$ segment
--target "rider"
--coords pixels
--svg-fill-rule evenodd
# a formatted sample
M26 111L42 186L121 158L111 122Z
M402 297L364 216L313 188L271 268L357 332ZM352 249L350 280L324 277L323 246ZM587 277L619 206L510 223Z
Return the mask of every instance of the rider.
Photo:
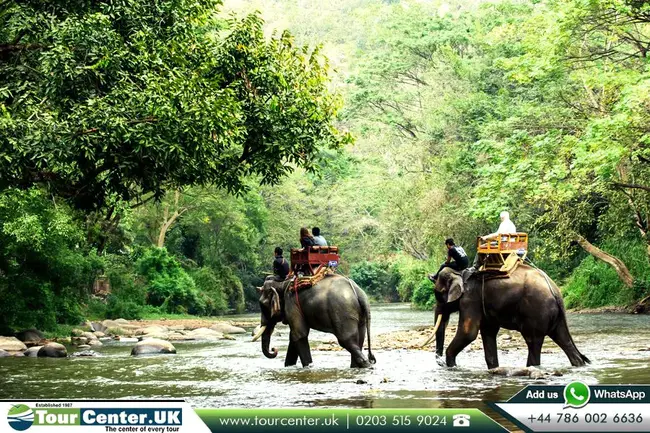
M456 246L452 238L445 239L445 244L448 250L448 253L446 261L440 267L437 273L429 278L434 281L437 279L438 275L445 267L449 267L455 270L459 271L463 270L467 268L469 264L469 260L467 255L462 247Z
M300 239L301 247L304 248L316 245L313 237L309 232L309 230L305 227L304 227L300 229Z
M509 212L503 210L500 214L500 218L501 222L497 230L497 232L481 237L483 241L492 239L497 238L499 234L503 234L518 233L514 224L510 219Z
M312 229L312 233L314 241L316 246L328 246L327 242L323 236L321 235L320 228L318 227L313 227Z
M274 275L269 278L278 281L284 281L289 273L289 264L283 257L283 249L279 246L275 248L274 252L273 271Z

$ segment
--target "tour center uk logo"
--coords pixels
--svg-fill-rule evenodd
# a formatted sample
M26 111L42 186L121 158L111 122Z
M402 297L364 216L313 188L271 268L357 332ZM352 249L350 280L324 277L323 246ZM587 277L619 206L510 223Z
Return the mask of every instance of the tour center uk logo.
M13 429L18 431L22 431L26 430L31 427L34 421L34 414L32 409L26 405L22 404L12 406L9 410L7 418L9 424Z

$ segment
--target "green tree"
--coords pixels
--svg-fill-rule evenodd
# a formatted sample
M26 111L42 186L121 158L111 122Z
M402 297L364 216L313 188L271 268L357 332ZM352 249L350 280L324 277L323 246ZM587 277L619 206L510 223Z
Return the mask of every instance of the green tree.
M236 193L245 189L245 177L256 176L263 182L274 183L297 166L315 170L317 150L321 145L336 147L347 139L336 131L333 122L339 103L328 90L328 64L318 51L295 46L289 33L269 39L264 37L261 20L256 14L239 21L215 19L218 0L169 0L157 2L155 7L145 0L125 2L47 1L3 2L0 27L0 190L11 186L28 187L39 183L83 210L112 210L118 200L137 204L150 198L161 199L166 191L192 185L215 185Z

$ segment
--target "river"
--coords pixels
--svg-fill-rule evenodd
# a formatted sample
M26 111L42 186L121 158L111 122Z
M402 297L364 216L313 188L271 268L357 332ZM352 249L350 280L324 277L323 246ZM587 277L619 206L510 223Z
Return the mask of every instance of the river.
M563 376L534 381L526 377L501 377L487 373L482 351L464 351L458 358L459 368L447 369L435 363L433 352L413 350L374 350L378 362L373 370L348 369L350 359L347 352L312 351L314 366L307 369L283 366L288 334L287 328L278 328L271 344L280 350L280 355L272 361L263 357L259 343L250 343L250 334L237 336L235 341L175 343L178 355L130 357L131 344L108 343L97 350L102 357L60 359L0 358L0 399L107 399L184 398L195 407L326 407L395 408L475 407L486 409L485 400L505 400L528 383L564 384L578 379L588 383L650 383L649 352L640 350L650 348L650 316L611 314L569 314L570 329L579 349L592 360L592 365L572 369L563 353L542 353L542 368L562 371ZM373 306L372 335L433 324L433 313L413 310L406 304ZM525 367L527 353L524 349L499 352L501 366ZM329 341L333 336L312 331L310 338L313 348L318 341ZM545 348L555 346L547 337ZM236 319L256 317L249 314Z

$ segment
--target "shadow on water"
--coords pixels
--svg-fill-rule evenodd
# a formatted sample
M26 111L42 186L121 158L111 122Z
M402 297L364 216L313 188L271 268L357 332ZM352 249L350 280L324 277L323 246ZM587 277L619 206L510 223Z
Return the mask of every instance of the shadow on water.
M478 407L491 413L484 402L506 400L525 385L533 383L565 384L573 380L582 380L588 383L650 383L650 370L646 368L650 352L640 350L650 347L650 317L612 314L571 314L569 318L571 331L578 346L594 363L584 368L571 368L565 356L557 352L542 354L543 368L563 371L563 377L552 376L536 381L528 378L493 376L486 371L482 350L465 351L458 358L460 368L448 369L437 365L432 352L413 350L374 350L378 362L373 370L349 370L349 354L342 351L313 351L314 366L307 369L283 366L288 334L286 327L279 327L271 342L281 353L271 361L262 356L259 343L250 343L250 335L238 335L234 341L175 343L179 354L136 358L130 356L131 345L109 343L100 348L101 357L58 359L0 358L0 398L10 399L47 398L97 398L120 399L149 398L186 398L194 407L297 407L418 408ZM372 335L432 324L432 313L412 310L405 303L373 307ZM527 354L523 348L499 352L501 366L524 367ZM310 337L313 347L320 341L333 341L333 336L313 331ZM548 338L544 348L555 346Z

